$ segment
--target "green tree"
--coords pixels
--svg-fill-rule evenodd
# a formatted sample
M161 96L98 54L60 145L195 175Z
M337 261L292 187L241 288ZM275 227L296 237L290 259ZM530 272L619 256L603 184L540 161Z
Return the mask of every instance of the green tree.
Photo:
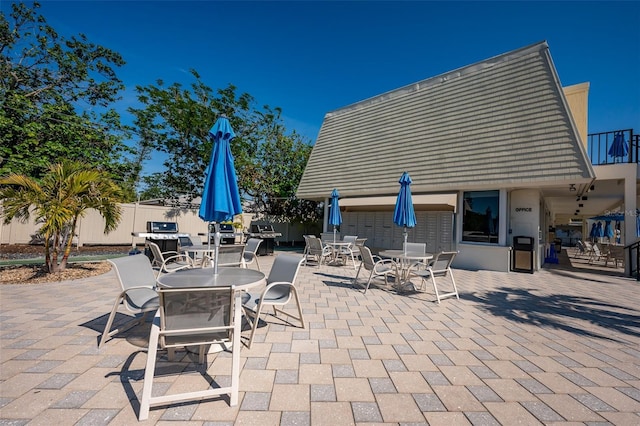
M11 14L0 14L0 176L16 173L38 178L47 172L48 166L64 159L80 160L120 177L128 186L130 197L136 180L134 162L124 158L133 152L123 142L127 136L126 129L121 125L119 115L110 107L124 87L113 69L125 63L121 55L109 49L92 43L82 34L67 39L59 35L38 12L39 3L34 2L32 8L20 2L12 4Z
M77 162L64 162L59 164L52 165L42 179L37 180L25 175L13 174L0 179L0 198L2 204L1 216L7 224L14 219L28 221L33 213L36 223L42 224L38 232L44 239L45 262L50 273L65 270L78 220L86 215L87 209L96 209L105 219L104 234L115 230L120 221L122 212L118 203L122 200L122 190L104 172L97 170L92 166ZM63 256L58 264L59 253L62 248Z
M202 82L198 73L192 70L195 81L187 89L177 82L167 86L163 81L144 87L137 87L138 98L144 107L129 110L136 118L134 122L140 145L146 150L151 149L168 154L164 162L165 172L142 178L146 185L142 198L155 198L159 195L182 194L194 198L200 195L203 187L205 171L211 155L212 142L208 132L221 114L228 116L236 135L231 144L242 199L251 202L254 212L275 216L283 220L296 220L313 217L310 221L317 220L317 204L313 202L303 202L295 198L295 192L311 150L311 145L295 132L288 133L282 122L280 109L267 106L257 108L253 97L247 93L237 94L235 86L231 85L224 89L214 90Z

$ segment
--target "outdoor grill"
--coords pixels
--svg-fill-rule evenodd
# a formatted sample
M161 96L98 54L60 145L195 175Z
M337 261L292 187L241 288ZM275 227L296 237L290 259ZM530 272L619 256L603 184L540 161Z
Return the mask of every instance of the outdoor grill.
M146 233L135 233L132 235L139 237L144 237L149 242L157 244L161 252L174 251L178 252L179 237L188 237L190 234L180 234L178 230L178 226L177 222L162 222L148 221L146 227ZM145 249L145 254L153 261L153 255L147 246Z
M260 255L273 255L274 249L274 241L276 237L282 236L282 234L275 232L271 224L264 224L260 225L254 224L251 227L251 232L247 235L251 238L258 238L263 240L263 243L259 246L257 254Z
M220 244L235 244L235 231L232 224L224 223L219 224L219 228L221 236L220 240ZM215 228L212 224L209 235L211 244L215 243L214 239L215 235Z

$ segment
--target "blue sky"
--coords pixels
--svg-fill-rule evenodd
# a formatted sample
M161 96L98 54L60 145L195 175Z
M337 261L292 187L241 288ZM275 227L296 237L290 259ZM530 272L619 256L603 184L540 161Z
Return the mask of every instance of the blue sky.
M233 84L256 99L257 104L282 108L286 126L315 141L326 112L391 90L531 44L546 40L563 86L590 81L589 112L589 133L630 128L640 133L640 36L637 27L640 17L640 2L479 2L355 1L299 2L145 1L44 1L41 10L47 21L63 35L83 33L92 41L121 53L128 63L117 72L128 88L120 105L122 110L135 103L134 85L147 85L161 79L168 83L179 82L187 87L192 81L188 69L196 69L206 84L215 89ZM145 165L145 172L158 171L157 158ZM0 8L6 13L11 2L2 0Z

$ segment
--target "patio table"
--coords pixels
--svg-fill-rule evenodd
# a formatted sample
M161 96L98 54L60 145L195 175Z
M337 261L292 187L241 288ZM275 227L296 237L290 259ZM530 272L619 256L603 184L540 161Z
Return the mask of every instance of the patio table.
M236 292L245 291L257 286L266 285L266 279L265 274L257 270L231 267L220 267L217 275L214 275L212 268L200 268L186 269L163 275L159 277L157 281L159 286L173 288L182 288L216 286L224 286L233 285ZM216 353L226 349L221 345L211 345L209 353Z
M412 266L418 262L426 262L429 260L433 259L433 254L414 251L394 250L383 250L378 253L382 257L390 258L396 261L400 267L400 279L404 284L407 280Z
M353 244L349 242L339 241L334 242L332 241L327 241L323 244L330 247L332 251L332 258L331 262L335 264L337 264L339 260L339 256L341 253L343 248L348 248Z

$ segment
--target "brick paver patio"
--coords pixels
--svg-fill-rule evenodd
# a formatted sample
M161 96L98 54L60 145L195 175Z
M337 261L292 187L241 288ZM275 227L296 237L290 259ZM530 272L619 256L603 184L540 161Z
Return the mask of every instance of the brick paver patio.
M454 270L462 299L447 299L437 306L432 292L402 295L374 286L364 295L349 283L356 272L350 267L304 266L298 278L307 329L286 325L271 317L266 327L259 328L252 349L242 348L243 364L239 405L230 408L226 398L152 409L147 423L203 425L286 425L413 424L448 425L539 424L640 425L640 284L631 279L602 273L598 270L544 269L533 274ZM136 425L145 359L148 324L111 340L98 350L96 343L119 287L113 272L97 278L40 285L0 285L0 425ZM155 390L161 392L203 386L203 377L198 373L161 376ZM208 375L222 382L226 353L212 357ZM263 272L270 269L273 257L259 257Z

